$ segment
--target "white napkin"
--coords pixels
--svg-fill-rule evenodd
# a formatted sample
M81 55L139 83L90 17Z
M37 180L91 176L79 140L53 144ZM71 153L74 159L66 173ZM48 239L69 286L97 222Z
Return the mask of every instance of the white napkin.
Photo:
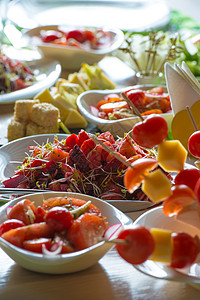
M173 113L174 115L180 111L186 109L186 106L192 107L191 106L200 99L200 84L184 62L183 62L181 67L176 64L173 67L168 63L165 64L165 71L166 83L171 102L172 106Z

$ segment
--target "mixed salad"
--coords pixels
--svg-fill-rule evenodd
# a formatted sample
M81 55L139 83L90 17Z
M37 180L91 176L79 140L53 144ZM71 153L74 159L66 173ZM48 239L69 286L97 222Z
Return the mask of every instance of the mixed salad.
M34 72L24 63L21 62L15 59L11 59L7 55L0 51L0 94L3 94L11 92L25 88L31 85L32 85L35 80Z
M117 158L113 157L112 153L107 152L100 144L96 144L91 137L86 131L81 130L78 135L73 134L60 141L56 136L53 142L42 145L30 146L29 149L31 151L29 156L25 158L22 164L12 177L2 182L5 187L11 188L27 188L58 191L76 192L93 196L98 197L104 200L148 200L140 188L136 189L133 193L129 193L124 184L124 176L127 166ZM138 146L134 142L132 138L128 135L117 140L114 139L110 132L106 132L98 135L98 140L115 152L119 157L121 156L130 163L140 158L145 157L152 156L154 152Z

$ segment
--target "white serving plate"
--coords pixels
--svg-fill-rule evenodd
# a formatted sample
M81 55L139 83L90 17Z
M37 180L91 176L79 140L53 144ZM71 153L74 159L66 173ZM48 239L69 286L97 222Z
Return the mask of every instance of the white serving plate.
M82 115L90 122L96 125L102 132L109 131L115 136L119 135L120 136L124 136L124 133L129 132L135 124L142 120L138 117L133 117L117 120L106 120L96 117L90 113L90 106L96 106L100 100L101 100L107 95L113 93L119 94L124 91L128 90L130 88L139 88L147 90L153 87L152 85L146 85L144 86L138 85L119 89L111 90L97 90L87 91L78 96L77 101L78 108ZM164 117L168 124L169 128L173 117L172 113L164 113L160 116Z
M191 284L198 284L200 289L200 264L193 264L190 268L186 268L177 270L169 267L165 264L149 260L146 261L146 262L140 265L134 266L135 268L144 273L153 277L160 279L183 282ZM138 224L144 226L148 228L159 228L166 229L170 230L174 232L185 232L193 236L198 235L200 238L200 229L196 228L195 227L177 220L175 218L171 218L164 215L162 211L162 207L151 209L151 210L141 215L133 224Z
M56 81L59 77L61 73L61 66L59 62L51 59L43 58L42 59L34 60L31 62L27 62L27 64L33 71L37 81L30 86L26 88L8 93L0 95L0 104L14 103L16 100L21 99L26 99L31 98L33 97L43 89L51 87Z
M53 142L55 136L57 136L59 140L66 139L68 135L64 134L45 134L41 135L38 135L21 138L8 143L0 147L0 180L2 181L12 176L16 170L17 166L21 165L25 157L27 157L29 152L28 147L39 144L40 145L45 144L49 142ZM140 211L147 208L153 204L147 201L123 200L108 200L106 201L113 205L117 208L124 212Z
M66 70L74 71L80 69L82 63L86 63L91 65L100 61L104 57L108 54L119 48L122 43L124 39L124 35L122 31L118 29L103 29L108 32L109 32L111 37L111 41L110 45L103 48L99 50L94 50L88 51L71 47L72 48L52 44L48 43L44 43L34 38L39 36L41 30L57 30L58 26L56 25L49 25L47 26L39 26L25 32L22 38L22 43L26 45L30 45L35 46L41 51L44 56L53 59L57 59L61 64L63 69L68 69ZM77 26L72 28L80 29L84 27Z
M19 248L0 238L0 246L8 256L12 258L16 263L29 270L42 273L55 274L62 274L80 271L88 268L97 263L99 259L103 257L109 249L113 247L113 243L107 243L103 241L95 245L83 250L72 253L49 256L35 253ZM44 200L53 197L58 197L67 196L82 199L86 201L90 201L101 210L102 213L107 219L109 226L122 223L113 235L111 239L116 238L122 227L130 224L133 222L126 215L111 205L97 198L85 195L75 193L53 192L48 193L40 193L24 196L10 202L0 208L0 224L6 220L6 210L8 206L12 206L22 199L27 198L34 202L35 206L41 205Z

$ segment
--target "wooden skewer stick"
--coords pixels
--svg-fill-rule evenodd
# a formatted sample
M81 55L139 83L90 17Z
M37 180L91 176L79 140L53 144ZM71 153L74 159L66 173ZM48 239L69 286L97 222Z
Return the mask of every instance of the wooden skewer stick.
M122 92L121 94L122 96L132 109L135 114L142 120L140 121L144 121L144 119L137 108L130 100L125 94L125 93Z
M186 106L186 108L188 112L192 122L196 132L197 131L199 130L197 126L191 111L189 107L190 106Z
M117 159L121 162L128 167L134 168L133 167L130 162L126 161L121 155L117 154L114 150L110 148L99 139L93 136L91 136L92 140L97 144L99 144L109 153L110 153Z

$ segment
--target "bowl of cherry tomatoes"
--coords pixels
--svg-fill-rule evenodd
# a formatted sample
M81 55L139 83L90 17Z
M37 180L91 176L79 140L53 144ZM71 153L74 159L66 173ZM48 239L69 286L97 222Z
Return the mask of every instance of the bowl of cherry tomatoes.
M78 109L87 120L97 126L102 132L109 131L115 136L122 136L125 132L129 132L135 124L141 121L141 115L143 119L152 114L159 114L167 121L169 129L170 128L173 115L172 114L170 99L166 87L162 86L144 85L135 85L135 86L112 90L100 90L86 91L79 96L77 100ZM136 107L137 112L133 109ZM129 102L126 101L128 97ZM131 101L132 106L129 105ZM140 116L137 115L138 111Z
M114 239L124 226L132 224L132 221L127 216L110 204L97 198L77 193L57 192L41 192L20 197L7 203L0 208L0 246L5 253L21 266L29 270L42 273L55 274L60 274L76 272L86 269L98 262L114 244L103 241Z
M81 66L82 63L93 64L98 62L106 55L119 48L124 39L124 34L120 29L116 29L91 27L71 27L63 25L51 25L47 26L40 26L24 32L23 38L23 44L31 46L36 46L42 54L46 57L59 60L63 68L69 70L78 70Z

